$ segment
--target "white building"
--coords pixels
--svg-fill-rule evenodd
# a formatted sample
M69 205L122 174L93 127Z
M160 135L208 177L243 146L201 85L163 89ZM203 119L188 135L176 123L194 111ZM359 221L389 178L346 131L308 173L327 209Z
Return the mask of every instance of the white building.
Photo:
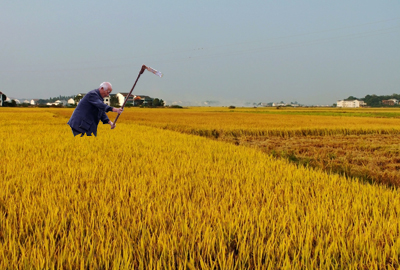
M120 92L116 94L116 96L118 99L119 106L122 106L125 101L125 99L129 93L120 93ZM133 98L133 96L130 97ZM133 100L132 101L133 103Z
M85 93L79 93L78 96L77 94L75 98L79 100L75 103L78 104L79 104L80 100L87 94Z
M40 100L38 99L33 99L30 101L30 105L37 105L37 102Z
M0 90L0 106L3 106L3 94Z
M275 102L271 105L274 107L280 107L287 106L287 104L283 103L275 103Z
M110 102L111 96L107 97L104 97L103 100L104 103L110 106ZM79 104L80 100L87 94L85 93L81 93L75 96L80 98L78 102L76 104ZM74 99L69 99L68 101L68 105L72 105L75 104L75 101ZM122 101L121 106L123 102L124 101Z
M110 106L110 96L106 97L104 97L103 100L103 102L109 106Z
M61 106L59 105L66 106L67 105L67 101L65 100L57 100L53 103L57 106Z
M346 100L338 100L337 103L337 107L350 108L355 108L362 107L367 105L364 101L358 100L344 101Z
M74 105L75 103L74 99L72 98L71 98L67 101L68 105Z

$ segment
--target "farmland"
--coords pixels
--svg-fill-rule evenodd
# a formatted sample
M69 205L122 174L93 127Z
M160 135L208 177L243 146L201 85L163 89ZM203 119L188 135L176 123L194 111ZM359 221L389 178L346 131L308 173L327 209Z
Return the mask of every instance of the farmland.
M274 108L240 108L232 111L227 108L196 108L184 110L133 110L134 113L127 117L127 121L132 121L139 124L193 134L257 148L276 157L282 157L298 164L352 177L357 177L364 181L385 184L389 186L400 186L400 160L399 156L400 148L400 109L359 109L305 108L286 108L278 110Z
M74 137L66 123L73 109L0 108L0 268L123 269L251 269L376 268L400 268L400 196L398 191L396 159L399 143L400 121L395 110L371 110L343 111L328 109L293 110L206 108L172 109L125 109L115 130L110 130L108 125L99 125L98 137ZM362 167L371 168L360 173L360 178L353 178ZM110 113L111 121L116 116Z

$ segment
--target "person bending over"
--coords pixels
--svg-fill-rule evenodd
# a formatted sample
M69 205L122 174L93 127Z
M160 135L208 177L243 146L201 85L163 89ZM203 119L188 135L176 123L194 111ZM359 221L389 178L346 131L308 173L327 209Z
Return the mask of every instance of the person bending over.
M72 115L67 124L71 127L74 136L81 134L81 138L86 132L87 136L91 136L92 132L97 137L97 127L100 120L105 124L110 124L112 130L115 128L115 124L111 121L109 119L106 113L110 111L119 113L122 113L123 109L109 106L103 102L103 98L109 96L112 91L112 85L108 82L103 82L98 89L95 89L87 93L81 100L78 105L75 109Z

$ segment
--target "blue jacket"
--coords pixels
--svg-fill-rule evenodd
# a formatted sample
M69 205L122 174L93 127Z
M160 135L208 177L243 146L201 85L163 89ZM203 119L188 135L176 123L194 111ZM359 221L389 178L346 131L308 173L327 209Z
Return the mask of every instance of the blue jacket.
M103 99L100 94L99 89L94 89L86 94L81 100L78 105L75 109L68 123L72 129L81 133L85 133L90 137L92 133L97 137L97 127L100 120L105 124L106 124L110 121L105 112L112 111L113 107L104 104Z

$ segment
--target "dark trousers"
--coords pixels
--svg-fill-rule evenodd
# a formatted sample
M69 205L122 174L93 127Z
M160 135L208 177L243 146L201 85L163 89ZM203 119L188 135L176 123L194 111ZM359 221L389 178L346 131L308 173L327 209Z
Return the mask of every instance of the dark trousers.
M83 137L85 133L82 133L83 132L78 131L75 129L71 127L72 131L74 136L81 134L81 137ZM91 133L90 135L88 131L87 134L86 132L87 136L91 136Z

